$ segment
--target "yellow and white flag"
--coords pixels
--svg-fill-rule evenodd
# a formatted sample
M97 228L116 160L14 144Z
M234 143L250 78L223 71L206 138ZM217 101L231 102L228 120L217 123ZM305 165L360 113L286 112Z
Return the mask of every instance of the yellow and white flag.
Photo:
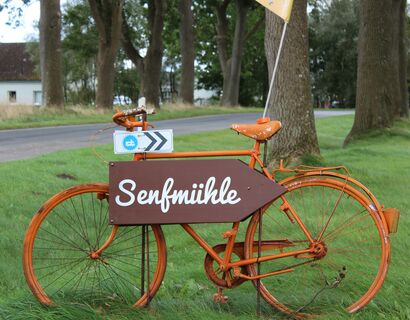
M280 17L287 22L289 22L290 17L293 3L293 0L255 0L258 2L269 10L271 11Z

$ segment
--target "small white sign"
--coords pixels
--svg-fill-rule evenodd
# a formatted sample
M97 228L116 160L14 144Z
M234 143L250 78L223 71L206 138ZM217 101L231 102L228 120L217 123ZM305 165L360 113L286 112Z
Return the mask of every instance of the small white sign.
M114 153L117 154L133 153L164 152L173 152L173 130L152 130L150 131L139 131L135 132L119 131L115 131L113 135L114 141Z

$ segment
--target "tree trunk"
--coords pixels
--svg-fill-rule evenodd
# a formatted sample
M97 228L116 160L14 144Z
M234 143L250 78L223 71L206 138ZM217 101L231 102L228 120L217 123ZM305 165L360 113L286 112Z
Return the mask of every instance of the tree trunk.
M61 21L60 0L40 0L40 54L41 74L42 84L43 106L48 107L53 106L51 107L64 108L63 80L62 65L61 32Z
M400 6L397 20L399 27L398 35L399 39L398 43L399 47L398 57L399 65L399 84L401 101L400 108L397 115L401 117L409 117L409 99L407 79L408 62L407 49L408 51L407 40L407 16L406 12L407 8L407 0L399 0Z
M398 84L398 64L397 51L394 42L398 38L394 36L393 20L397 18L392 15L392 5L394 0L362 0L360 3L360 22L358 46L358 57L357 90L355 120L352 128L345 140L345 145L354 138L372 129L380 129L389 127L393 124L395 107L399 104L399 100L400 92Z
M230 67L228 51L228 29L227 8L229 4L230 0L224 0L223 4L219 6L215 7L217 20L216 25L216 31L217 33L216 38L218 57L220 64L222 72L223 80L223 84L222 93L226 92L228 89L228 81L230 73ZM223 97L221 100L221 104L223 104Z
M245 29L247 14L249 7L249 3L245 0L235 0L236 8L236 17L235 30L233 42L232 51L231 57L228 62L230 64L229 69L229 74L227 74L227 79L224 78L224 83L227 82L224 86L227 89L223 91L222 101L222 105L230 106L234 106L238 105L240 80L242 59L244 50L244 40L246 36Z
M228 29L227 10L230 0L225 0L220 6L216 8L217 23L216 27L217 33L217 43L218 55L221 66L223 77L223 94L221 100L221 105L230 106L238 105L241 69L242 60L244 49L244 45L245 41L248 37L245 26L250 3L246 0L236 0L235 3L236 13L235 30L232 45L232 51L230 55L228 55Z
M125 15L123 13L122 32L121 43L124 50L127 56L132 62L136 68L138 73L140 76L140 98L145 90L144 85L143 76L145 72L144 59L139 53L138 49L135 48L133 44L130 36L130 32L129 27L127 23Z
M148 0L148 14L149 44L147 52L144 58L139 54L139 50L133 45L128 26L125 18L123 19L122 38L122 45L129 59L133 62L136 67L141 79L140 91L140 95L146 97L146 104L158 108L160 107L160 88L161 72L163 52L163 45L162 34L164 23L164 18L166 7L166 0Z
M402 28L402 22L401 17L403 8L402 3L407 0L393 0L392 5L392 31L391 40L392 38L391 47L391 61L392 75L391 75L394 80L394 85L392 94L395 98L392 112L395 119L399 118L404 108L403 104L405 103L405 95L402 91L402 86L401 79L403 75L406 76L406 72L404 71L407 66L406 61L401 61L401 50L403 50L402 44L404 35ZM407 78L405 85L407 88ZM401 66L401 62L405 64Z
M115 65L114 65L117 53L120 43L122 20L122 14L123 0L89 0L89 2L92 14L95 21L99 36L99 44L97 62L97 81L96 104L97 108L112 108L114 91Z
M313 108L311 98L310 76L309 71L308 48L307 0L294 1L292 15L287 32L275 82L273 88L273 92L269 104L269 113L272 119L281 121L283 128L271 141L269 154L271 164L283 159L291 163L300 163L305 154L320 155L314 120ZM273 70L281 35L283 22L279 17L267 10L266 11L265 50L267 58L270 78Z
M195 56L194 45L194 28L193 30L194 22L191 6L192 6L192 0L180 0L178 9L181 16L180 27L180 37L182 60L181 71L180 98L183 103L192 104L194 103L194 84L195 80L194 65Z
M165 7L166 5L165 0L150 0L148 6L148 22L150 26L149 46L147 52L147 54L144 60L145 70L143 77L144 87L143 95L146 97L147 105L151 105L158 108L160 105L160 86L163 50L163 45L162 34L164 23Z

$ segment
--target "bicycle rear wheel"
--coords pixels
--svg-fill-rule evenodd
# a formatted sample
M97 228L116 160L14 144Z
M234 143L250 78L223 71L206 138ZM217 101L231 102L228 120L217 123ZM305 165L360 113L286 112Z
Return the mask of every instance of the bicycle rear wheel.
M24 273L28 284L33 293L42 304L48 305L78 302L107 307L117 302L126 303L136 306L143 306L152 298L158 289L164 276L166 264L166 247L164 237L160 226L139 226L119 227L112 243L97 256L92 254L104 244L111 234L113 227L108 224L108 184L87 184L73 187L57 194L45 203L33 218L24 239L23 258Z
M367 304L381 287L387 272L390 252L389 237L375 207L363 194L341 181L327 178L301 178L286 185L289 191L282 197L278 199L266 210L262 213L261 240L283 240L284 245L279 248L262 250L262 256L310 248L315 248L315 253L307 254L272 260L260 263L260 274L281 270L289 270L289 272L261 279L259 286L262 297L270 304L279 310L295 317L303 317L335 312L342 309L348 312L355 312ZM245 244L245 258L253 258L258 256L259 224L259 214L255 214L248 225ZM292 224L284 210L284 198L289 203L309 232L313 240L313 245L295 220ZM248 273L252 276L258 275L256 263L248 266ZM258 285L256 279L253 284Z

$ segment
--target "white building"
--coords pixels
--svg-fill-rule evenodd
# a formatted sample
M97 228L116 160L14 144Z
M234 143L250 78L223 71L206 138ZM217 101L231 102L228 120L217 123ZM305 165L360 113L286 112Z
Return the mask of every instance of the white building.
M0 105L11 105L15 104L22 105L41 105L42 99L41 82L39 74L36 72L34 63L31 61L30 56L27 52L25 43L0 43Z

